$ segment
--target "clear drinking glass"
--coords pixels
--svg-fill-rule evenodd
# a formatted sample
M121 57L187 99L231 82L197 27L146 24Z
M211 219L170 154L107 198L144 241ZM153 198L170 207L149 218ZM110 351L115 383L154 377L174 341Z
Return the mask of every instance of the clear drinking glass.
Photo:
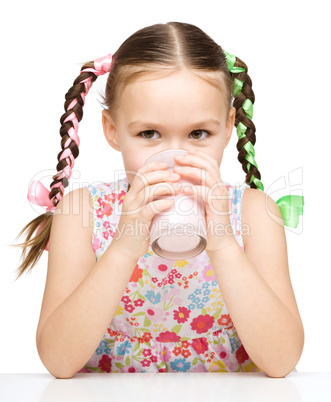
M205 204L201 197L185 193L181 191L175 195L164 195L154 198L154 200L163 198L175 200L174 204L167 209L155 214L151 222L150 241L153 252L161 257L174 260L191 258L203 252L207 244L206 217ZM159 152L153 155L146 160L144 165L155 161L168 163L168 171L173 171L173 168L176 164L174 160L174 155L184 155L188 153L185 149L171 149L165 151ZM184 186L199 185L201 183L194 179L188 178L183 178L177 182Z

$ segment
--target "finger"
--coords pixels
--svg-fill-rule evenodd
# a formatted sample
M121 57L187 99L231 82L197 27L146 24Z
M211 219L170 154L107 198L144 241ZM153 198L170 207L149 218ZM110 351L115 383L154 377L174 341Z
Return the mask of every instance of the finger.
M182 177L186 177L190 178L195 179L202 184L211 187L212 185L211 175L208 170L198 168L189 166L174 166L174 172L179 173ZM215 179L214 182L216 181Z
M154 184L160 182L176 182L181 179L179 174L173 176L173 172L166 170L163 171L159 170L142 173L138 171L136 176L134 177L130 191L132 190L132 193L138 194L142 190L149 185Z
M228 214L230 210L229 200L228 193L226 186L222 186L222 189L217 191L212 191L212 189L208 187L199 185L193 186L187 186L183 188L184 193L188 195L197 196L201 198L205 203L208 208L215 214L221 215Z
M198 149L193 148L189 150L188 151L188 155L195 155L199 156L203 158L209 162L210 162L214 165L215 165L215 163L218 168L218 164L216 160L206 153Z

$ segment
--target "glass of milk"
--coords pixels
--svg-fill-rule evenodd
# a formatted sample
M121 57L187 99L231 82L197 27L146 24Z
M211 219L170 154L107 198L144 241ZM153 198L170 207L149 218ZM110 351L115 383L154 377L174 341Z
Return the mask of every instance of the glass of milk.
M185 194L182 190L176 195L174 190L174 195L164 195L156 197L153 200L164 198L175 200L174 204L170 207L154 215L151 224L150 237L150 241L153 252L161 257L172 260L187 259L194 257L204 251L207 243L206 218L205 203L198 195L190 194ZM146 160L144 165L153 162L166 162L168 165L168 171L172 171L176 163L174 159L174 155L185 155L189 152L183 149L172 149L160 152L153 155ZM201 183L194 179L190 178L183 178L177 182L185 186L200 185Z

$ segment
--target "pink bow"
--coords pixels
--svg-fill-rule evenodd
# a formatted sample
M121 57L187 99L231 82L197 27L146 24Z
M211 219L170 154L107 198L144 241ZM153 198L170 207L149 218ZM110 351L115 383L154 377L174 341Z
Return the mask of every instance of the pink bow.
M54 206L52 202L49 198L49 195L50 191L46 189L44 185L39 181L33 180L29 188L27 197L29 201L36 205L41 206L47 206L46 212L50 211L54 213L56 207Z
M81 71L82 72L93 72L96 76L102 75L110 71L110 69L112 61L112 56L113 55L109 54L105 56L100 58L95 59L94 62L95 69L91 68L87 68Z

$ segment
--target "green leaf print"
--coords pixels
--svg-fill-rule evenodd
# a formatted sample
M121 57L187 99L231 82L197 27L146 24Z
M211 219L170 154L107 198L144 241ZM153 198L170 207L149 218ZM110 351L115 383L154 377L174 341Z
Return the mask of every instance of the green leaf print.
M205 308L202 308L201 312L203 316L207 314L208 314Z
M181 336L180 341L191 340L191 338L189 337L182 337Z
M139 278L138 283L139 281L140 286L143 287L144 286L144 282L143 282L142 278Z
M116 362L115 365L117 368L122 369L124 367L125 367L122 363Z
M96 372L102 372L101 368L99 367L95 367L85 366L85 368L91 371Z
M138 316L145 315L145 312L138 312L134 314L131 315L137 317Z
M217 318L218 319L222 312L222 308L219 308L217 312L216 313L212 315L216 321Z
M144 325L143 323L144 327L147 327L151 325L151 321L146 317L145 316Z
M192 365L196 365L198 360L197 358L194 358L193 362L192 360Z
M125 365L128 366L130 365L130 358L131 357L127 356L125 361Z
M137 351L138 350L140 346L140 342L138 341L137 340L135 347L134 346L134 351Z
M175 332L178 336L178 334L180 331L182 327L182 325L176 325L169 331L171 332Z

